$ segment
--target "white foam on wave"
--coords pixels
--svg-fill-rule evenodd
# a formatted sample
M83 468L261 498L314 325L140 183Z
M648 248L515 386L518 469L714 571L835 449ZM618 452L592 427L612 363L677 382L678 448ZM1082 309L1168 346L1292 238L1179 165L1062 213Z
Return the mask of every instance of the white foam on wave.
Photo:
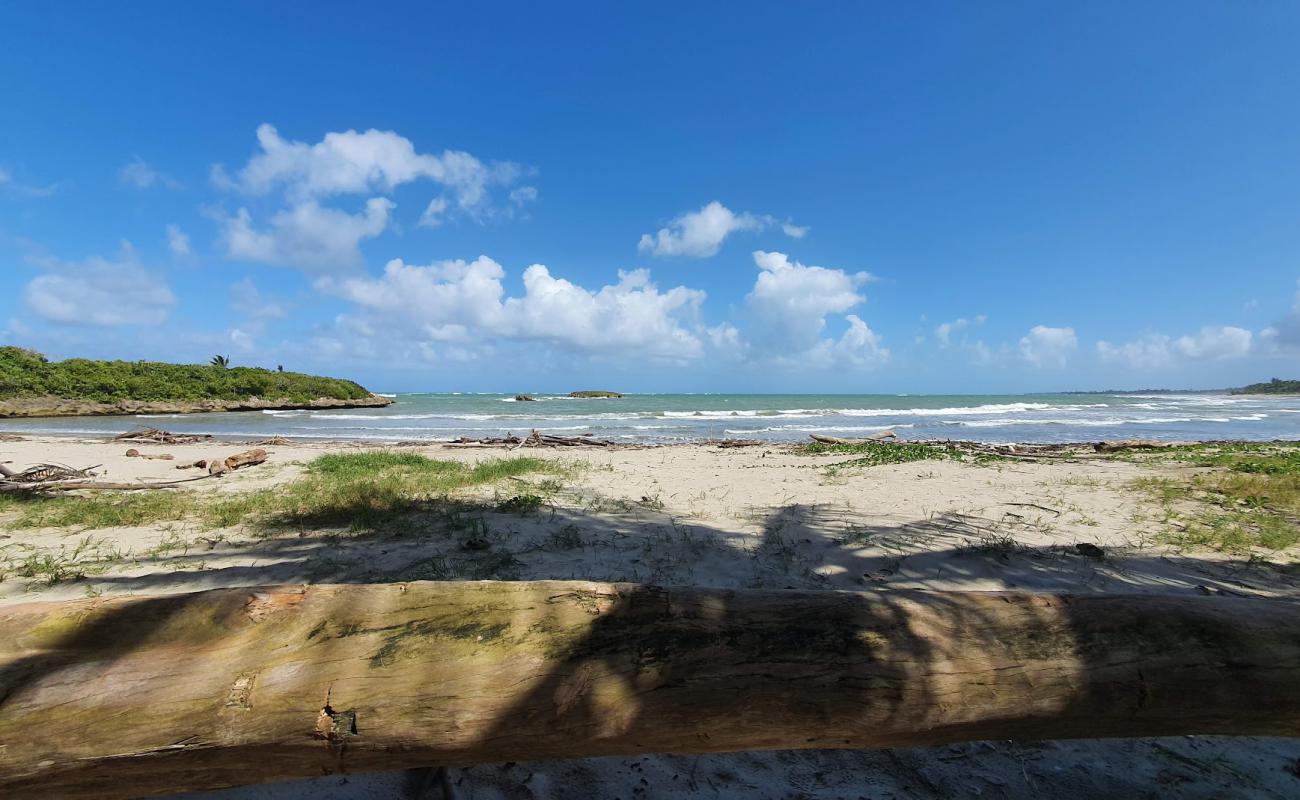
M913 428L912 424L904 424L900 425L831 426L821 425L796 425L774 426L755 428L724 429L724 433L731 434L745 434L769 432L773 433L786 432L817 432L824 431L847 432L871 432L885 430Z

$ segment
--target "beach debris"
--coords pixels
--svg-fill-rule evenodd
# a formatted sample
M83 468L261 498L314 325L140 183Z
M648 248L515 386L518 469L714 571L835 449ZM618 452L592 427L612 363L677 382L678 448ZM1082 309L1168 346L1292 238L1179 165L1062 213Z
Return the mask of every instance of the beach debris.
M1007 502L1003 504L1020 507L1033 508L1060 516L1062 512L1056 509L1051 508L1034 503L1020 502Z
M20 471L15 471L0 464L0 482L20 484L32 484L71 480L83 480L94 476L94 471L99 465L82 469L78 469L60 464L38 464Z
M260 446L287 446L293 444L290 440L282 436L277 435L265 439L249 442L249 444Z
M14 442L25 441L25 437L15 434L0 432L0 442Z
M819 443L834 445L853 445L892 439L897 439L897 434L891 430L884 430L872 434L866 437L854 438L837 437L820 434L810 434L810 438Z
M1075 543L1075 549L1079 554L1092 559L1101 560L1105 560L1105 552L1103 548L1095 544L1086 542Z
M703 444L712 445L721 448L739 448L770 445L772 442L756 439L711 439L703 441Z
M514 399L518 402L535 402L536 398L528 395L522 394L517 394Z
M269 456L266 450L257 448L232 455L224 459L215 459L209 460L207 467L209 475L219 475L239 469L246 466L251 466L265 462Z
M84 490L121 490L130 491L173 488L180 484L210 477L206 475L174 481L123 483L91 480L100 465L79 469L59 464L38 464L21 471L15 471L0 464L0 492L15 492L34 493Z
M527 437L521 438L512 434L501 437L488 437L474 438L462 436L448 443L452 446L504 446L514 449L520 448L589 446L596 447L620 447L620 443L609 440L597 439L591 434L582 434L575 436L559 436L541 433L534 428Z
M1139 449L1144 450L1173 448L1190 446L1199 443L1187 441L1168 441L1148 439L1125 439L1127 440L1104 441L1095 443L1093 447L1098 452L1112 452L1120 450L1126 450Z
M206 434L175 434L158 428L144 427L111 437L110 441L116 441L138 443L178 444L187 444L208 441L212 439L212 435Z
M207 469L208 461L201 459L196 461L177 465L176 468L181 470L194 468L203 469Z
M149 460L174 460L174 455L165 453L161 454L143 454L135 448L131 448L126 451L125 455L128 457L141 458Z

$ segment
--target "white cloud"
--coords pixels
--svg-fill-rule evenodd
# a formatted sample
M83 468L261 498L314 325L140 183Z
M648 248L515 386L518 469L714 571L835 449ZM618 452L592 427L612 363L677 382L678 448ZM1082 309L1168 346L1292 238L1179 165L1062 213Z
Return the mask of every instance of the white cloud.
M785 221L781 226L784 233L791 238L802 239L810 230L810 226L802 226L796 225L789 221Z
M172 178L164 173L158 171L138 156L119 169L118 175L121 182L141 189L145 189L159 186L171 189L180 188L180 184Z
M1203 327L1195 336L1182 336L1174 342L1174 348L1183 356L1193 359L1220 360L1243 357L1249 353L1252 340L1252 333L1246 329L1230 326L1222 326L1212 327Z
M824 362L828 366L838 363L844 363L866 367L877 366L889 361L890 351L883 345L883 337L876 333L862 320L854 314L844 316L850 327L836 341L824 340L814 348L812 362Z
M246 209L240 208L236 215L223 220L223 236L228 257L272 264L296 266L311 272L328 272L360 265L364 261L358 247L362 240L378 236L386 229L394 203L384 198L372 198L366 202L365 211L355 215L309 201L279 212L271 218L269 228L257 229Z
M1120 344L1099 341L1096 346L1099 358L1106 363L1118 363L1133 369L1157 369L1170 367L1180 360L1222 360L1244 357L1251 351L1253 336L1250 331L1232 326L1206 326L1194 335L1186 335L1175 339L1161 333L1148 333L1132 341Z
M973 325L982 325L987 319L986 315L979 315L971 319L961 318L940 324L935 329L935 336L941 347L946 348L950 347L952 334L964 330Z
M752 290L746 298L746 303L761 332L758 338L772 347L791 350L801 350L814 346L821 335L829 314L848 312L866 299L857 289L872 279L867 272L848 273L843 270L804 265L779 252L759 251L751 254L760 271Z
M170 224L166 228L167 238L169 250L176 256L186 256L190 254L191 250L189 237L178 225Z
M1096 348L1099 357L1103 363L1121 363L1135 369L1157 369L1169 366L1175 360L1171 337L1161 334L1149 333L1135 340L1123 344L1113 345L1106 341L1097 341Z
M426 179L447 188L460 208L476 216L487 211L489 188L513 184L525 171L512 162L484 162L463 151L446 150L440 155L418 153L411 141L390 130L328 132L319 143L311 144L283 139L272 125L263 123L256 131L260 150L231 180L219 167L214 170L214 181L226 188L234 188L252 195L265 195L278 188L283 189L291 201L297 203L341 194L390 193L400 185Z
M643 234L638 245L639 251L661 256L679 256L706 257L716 254L726 237L736 231L759 231L767 224L764 220L749 213L736 214L717 201L712 201L696 212L689 212L676 217L667 227L660 229L656 235Z
M0 189L5 189L21 195L36 197L46 197L54 194L60 187L61 183L56 183L43 187L24 185L15 181L11 173L0 167Z
M1019 342L1020 355L1025 361L1036 367L1046 367L1063 368L1066 364L1069 356L1077 347L1078 341L1074 329L1070 327L1051 327L1039 325L1032 328Z
M283 318L288 314L282 305L265 297L256 287L250 279L245 279L231 286L232 308L241 315L251 320L261 321Z
M509 194L510 201L517 206L522 206L528 203L536 201L538 194L538 190L532 186L522 186L512 190Z
M147 272L139 263L134 249L125 240L118 256L115 260L93 257L75 263L46 258L32 261L47 271L27 284L24 295L26 306L43 319L57 323L100 326L157 325L165 321L176 299L162 279Z
M443 222L442 216L446 211L449 204L445 198L440 197L432 199L421 216L418 225L425 227L439 227Z
M1282 349L1300 349L1300 281L1297 281L1297 289L1292 306L1287 314L1277 322L1260 332L1260 338L1266 347Z
M704 350L694 325L705 293L679 286L662 293L657 289L646 270L620 271L618 283L592 291L551 274L547 267L534 263L523 274L524 296L504 298L504 269L489 257L482 256L470 263L460 260L439 262L426 266L409 265L398 259L389 262L379 278L324 279L317 284L324 290L345 297L370 313L369 324L402 324L427 341L473 343L494 337L559 345L590 353L634 352L647 357L679 361L699 357Z
M638 251L658 256L684 256L702 258L716 254L727 237L738 231L761 231L777 223L770 215L759 216L747 212L738 214L714 200L697 211L681 214L654 235L644 233L638 243ZM781 225L784 232L793 238L802 238L809 229L787 222Z

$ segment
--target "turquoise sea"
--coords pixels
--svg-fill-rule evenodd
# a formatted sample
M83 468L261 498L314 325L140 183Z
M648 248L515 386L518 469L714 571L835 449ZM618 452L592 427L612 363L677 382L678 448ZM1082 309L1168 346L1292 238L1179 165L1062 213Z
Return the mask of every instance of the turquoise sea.
M1170 439L1300 439L1300 397L1250 396L1219 394L804 395L647 394L613 399L577 399L554 395L537 395L537 402L517 402L513 395L458 393L394 395L393 405L381 409L317 410L23 420L0 420L0 431L102 434L148 425L179 432L200 432L235 437L287 436L299 438L392 441L525 434L531 429L564 435L588 434L626 442L669 443L714 438L756 438L778 441L806 440L811 432L858 437L888 428L911 439L941 438L1030 442L1084 441L1136 437Z

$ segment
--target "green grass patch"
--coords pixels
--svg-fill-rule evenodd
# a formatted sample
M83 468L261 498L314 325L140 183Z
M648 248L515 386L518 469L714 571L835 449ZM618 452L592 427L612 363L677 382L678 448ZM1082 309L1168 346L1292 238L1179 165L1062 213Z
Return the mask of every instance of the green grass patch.
M828 466L828 473L832 474L846 468L867 467L930 460L959 459L962 455L954 448L932 444L899 442L868 442L853 444L828 444L815 442L796 446L795 452L804 455L848 455L854 458Z
M1143 478L1134 482L1134 487L1149 493L1164 507L1166 527L1160 538L1181 547L1205 547L1236 555L1249 555L1254 549L1285 550L1300 544L1300 446L1294 443L1237 443L1226 445L1196 445L1147 454L1140 460L1147 462L1171 461L1211 469L1194 474Z
M93 529L188 521L204 528L224 528L245 524L267 533L282 529L335 528L405 532L418 524L420 515L445 504L458 492L528 474L566 475L572 468L539 458L490 459L475 464L431 459L415 453L383 451L322 455L308 464L305 476L280 487L223 495L207 495L192 491L153 491L134 494L102 493L80 496L15 496L8 508L17 514L8 527Z

